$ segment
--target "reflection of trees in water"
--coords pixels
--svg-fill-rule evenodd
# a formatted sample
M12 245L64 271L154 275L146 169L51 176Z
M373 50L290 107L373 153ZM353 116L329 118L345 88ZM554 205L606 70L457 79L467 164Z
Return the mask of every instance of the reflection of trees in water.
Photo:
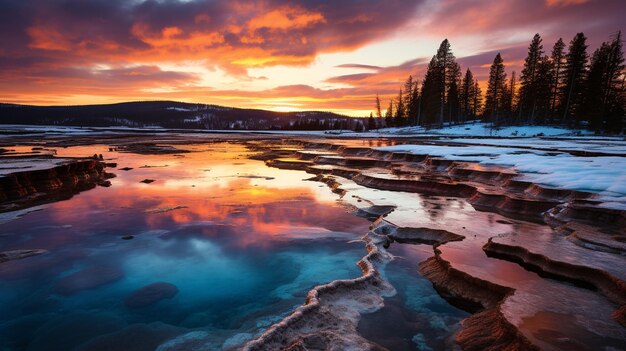
M494 214L490 213L487 215L487 219L490 227L494 227L493 226L496 220L496 216Z
M456 199L444 198L436 196L427 196L421 195L421 205L424 210L428 215L430 220L433 221L443 218L450 207L450 205L455 202L449 200L454 200Z

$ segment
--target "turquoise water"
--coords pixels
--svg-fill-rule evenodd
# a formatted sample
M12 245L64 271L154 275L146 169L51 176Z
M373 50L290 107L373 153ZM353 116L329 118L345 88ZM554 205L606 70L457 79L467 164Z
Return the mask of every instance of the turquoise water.
M363 316L358 327L359 332L370 340L391 350L398 351L420 350L424 351L443 350L449 350L454 348L454 333L458 331L460 321L470 315L452 306L443 300L434 289L429 281L418 273L418 264L433 255L433 248L428 245L417 245L392 243L388 251L397 257L386 266L383 273L391 284L396 288L398 294L385 299L385 307L375 312ZM393 325L393 328L381 328L380 325Z
M69 200L47 205L21 218L0 225L0 251L19 249L45 249L45 254L0 264L0 350L153 350L177 336L195 332L203 336L204 347L216 349L236 345L255 336L302 304L308 291L316 285L334 280L357 277L361 274L356 262L366 253L362 242L348 243L366 233L369 223L347 211L338 203L336 195L318 183L302 182L303 173L270 169L261 162L246 159L247 152L243 147L230 144L216 144L209 147L189 146L193 153L181 155L139 155L108 152L106 147L63 149L60 153L77 156L102 153L123 167L133 167L131 171L109 170L117 175L111 188L99 188L79 194ZM139 183L145 178L156 179L152 184Z

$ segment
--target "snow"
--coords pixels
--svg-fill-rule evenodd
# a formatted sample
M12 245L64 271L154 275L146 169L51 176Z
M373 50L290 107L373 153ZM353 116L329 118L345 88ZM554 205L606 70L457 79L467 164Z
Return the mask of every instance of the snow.
M183 112L193 111L193 109L177 107L167 107L167 110L184 111Z
M449 136L475 136L492 137L496 136L503 137L530 137L538 135L550 136L569 135L588 135L592 133L585 130L574 130L560 127L542 126L510 126L495 128L491 128L490 124L478 122L476 123L470 123L455 125L449 125L442 128L427 129L423 127L383 128L376 131L380 134L399 135L405 135L409 134L418 135Z
M412 145L406 144L377 148L378 150L424 154L442 157L449 160L466 161L475 161L485 165L511 166L521 174L521 179L526 180L550 187L561 188L599 193L600 199L607 202L612 207L626 208L626 157L614 156L604 156L588 157L576 156L566 153L524 149L511 147L480 146ZM479 139L474 142L483 142Z
M83 133L89 130L80 127L62 126L50 126L28 125L16 125L7 124L3 125L0 125L0 133L16 133L14 132L26 133L30 132L35 133L56 133L60 134L73 133Z
M490 139L490 138L483 139L457 138L444 140L447 142L488 145L499 146L528 147L526 148L545 149L567 151L590 152L594 152L606 154L615 154L622 155L626 154L626 141L622 138L592 138L580 137L575 140L568 138L563 139L525 138Z
M95 127L40 126L28 125L0 125L0 137L15 131L54 134L87 134L96 132L139 131L151 130L164 132L225 133L255 133L289 135L307 135L370 138L388 137L399 138L424 137L430 136L435 137L499 137L527 139L539 135L563 138L575 137L580 138L581 134L592 140L591 132L583 130L574 130L558 127L536 126L512 126L495 129L491 128L489 124L479 122L456 125L449 125L442 128L428 129L421 127L387 128L365 132L356 132L349 130L307 131L244 130L217 130L195 129L169 129L156 126L135 127L125 126ZM204 116L195 116L184 120L188 122L201 122ZM174 107L169 109L192 111L196 110ZM602 141L607 138L597 138Z

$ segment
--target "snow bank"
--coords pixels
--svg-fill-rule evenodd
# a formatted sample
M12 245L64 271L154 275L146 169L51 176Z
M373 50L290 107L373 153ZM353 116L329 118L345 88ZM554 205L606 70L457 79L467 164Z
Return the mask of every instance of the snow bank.
M475 161L485 165L513 166L522 175L522 179L531 181L546 186L576 190L598 192L605 201L621 203L621 207L626 207L626 157L615 156L587 157L573 156L567 153L558 153L507 147L483 146L455 146L433 145L395 145L397 146L381 147L375 149L387 151L406 152L417 154L427 154L433 156L439 156L449 160L470 161Z
M412 134L419 135L450 136L483 136L487 137L491 136L508 137L530 137L540 135L549 136L572 135L588 135L592 133L585 130L574 130L560 127L540 126L509 126L498 128L492 128L488 123L472 123L470 124L454 125L446 126L439 128L428 129L420 127L386 128L378 130L379 134L400 135Z
M597 137L592 138L580 137L575 140L567 138L563 139L521 138L513 139L509 138L505 139L489 139L491 138L479 139L459 138L444 140L448 142L488 145L515 147L523 147L547 149L566 151L576 151L595 152L607 154L626 154L626 142L623 138L607 137L603 138Z

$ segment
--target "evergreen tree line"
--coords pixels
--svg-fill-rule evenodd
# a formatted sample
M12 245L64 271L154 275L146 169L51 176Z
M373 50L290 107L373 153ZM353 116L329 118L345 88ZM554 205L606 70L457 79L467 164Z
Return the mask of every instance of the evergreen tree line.
M567 47L561 38L557 41L548 55L544 50L541 36L536 33L530 44L519 79L513 71L508 79L501 53L496 55L490 68L487 90L484 96L477 80L468 67L463 75L447 39L443 41L428 66L420 87L418 80L409 75L396 98L390 100L386 112L382 115L380 97L376 96L375 114L378 119L376 126L396 127L413 125L430 126L439 126L479 119L496 125L561 125L573 127L588 127L597 131L621 132L626 125L626 74L621 32L616 32L589 57L587 39L583 33L576 34Z

